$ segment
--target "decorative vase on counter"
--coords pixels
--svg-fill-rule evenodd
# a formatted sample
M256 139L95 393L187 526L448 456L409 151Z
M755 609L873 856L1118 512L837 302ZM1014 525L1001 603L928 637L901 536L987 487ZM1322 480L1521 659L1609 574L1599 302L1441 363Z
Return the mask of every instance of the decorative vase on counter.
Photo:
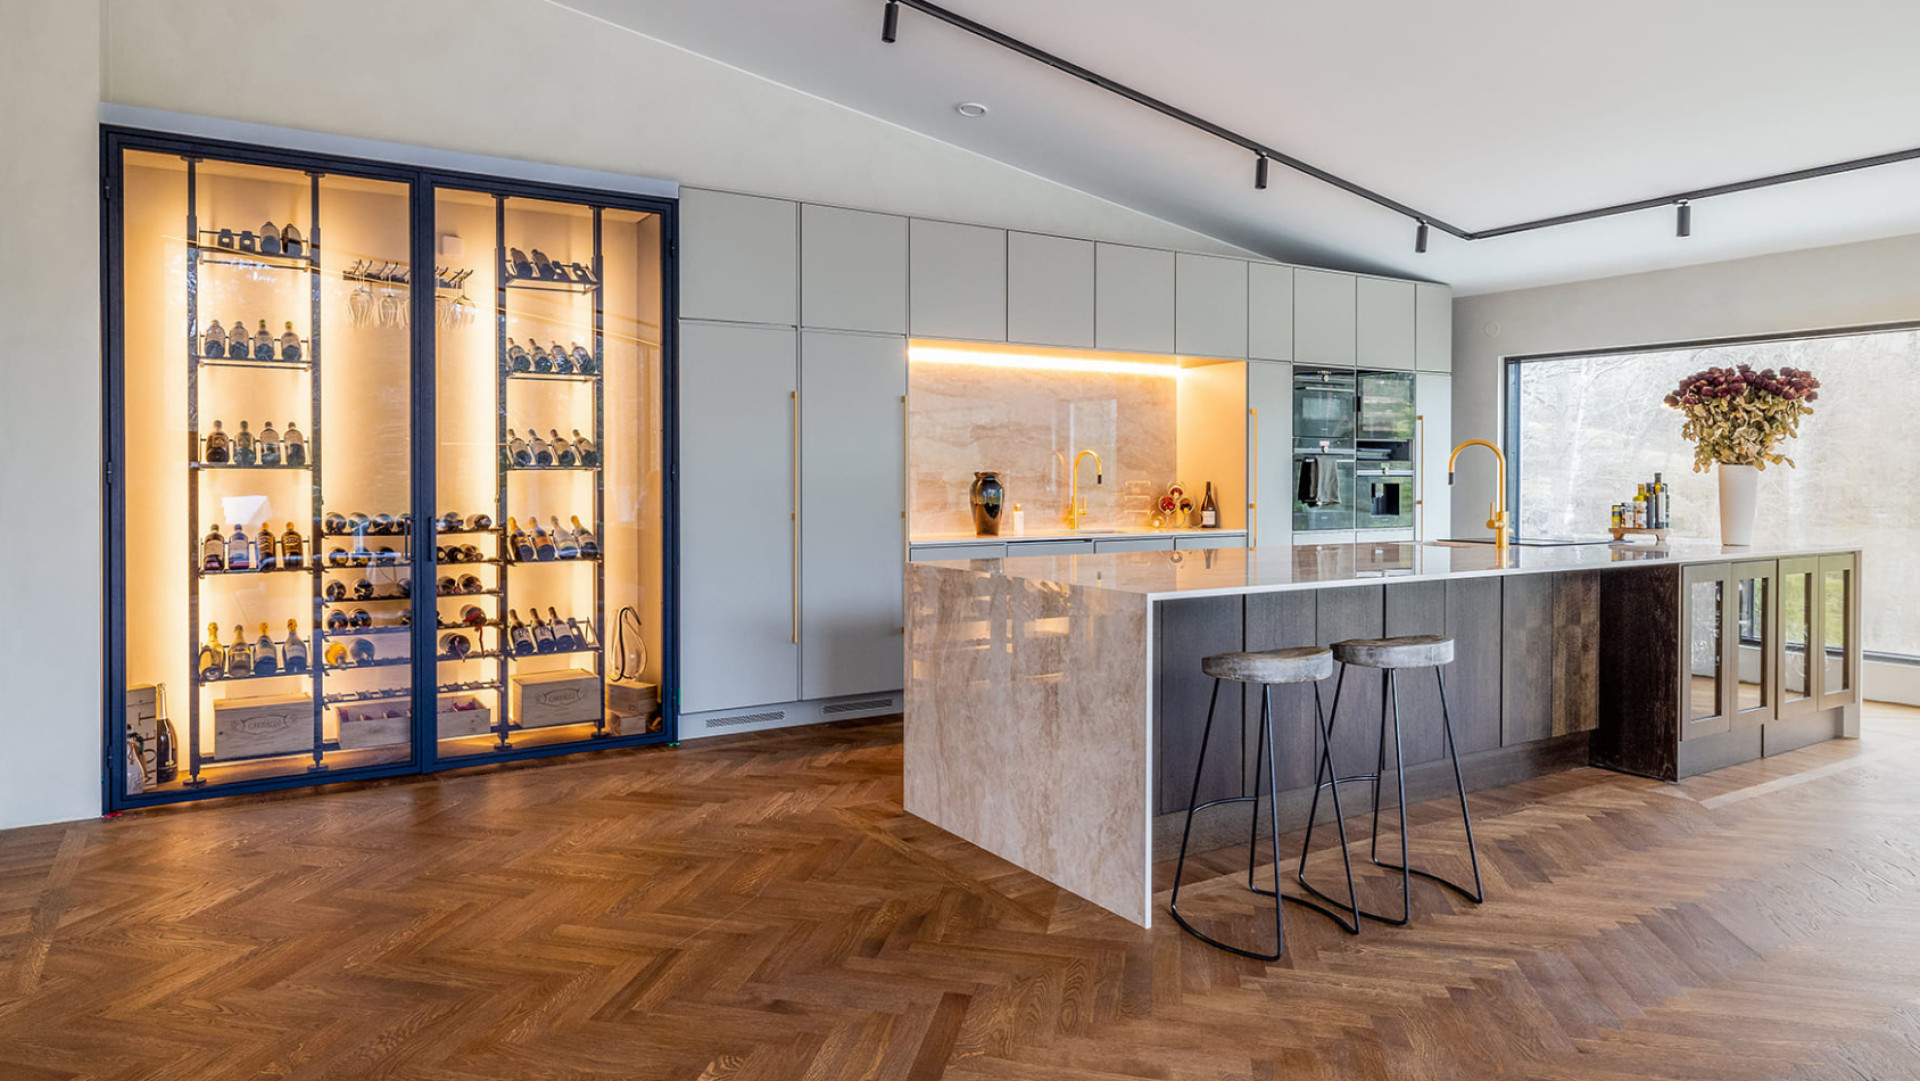
M975 472L975 479L970 489L970 503L977 537L999 536L1005 499L1005 491L995 472Z
M1757 488L1759 472L1755 466L1718 463L1719 503L1722 544L1730 546L1748 546L1752 544L1757 508Z

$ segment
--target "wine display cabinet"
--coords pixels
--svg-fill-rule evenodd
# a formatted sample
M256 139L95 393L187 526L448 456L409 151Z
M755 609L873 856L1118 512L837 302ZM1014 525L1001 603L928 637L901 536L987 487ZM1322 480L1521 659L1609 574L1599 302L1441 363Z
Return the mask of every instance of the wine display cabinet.
M673 202L108 128L104 135L107 448L106 805L107 809L673 739L673 540Z

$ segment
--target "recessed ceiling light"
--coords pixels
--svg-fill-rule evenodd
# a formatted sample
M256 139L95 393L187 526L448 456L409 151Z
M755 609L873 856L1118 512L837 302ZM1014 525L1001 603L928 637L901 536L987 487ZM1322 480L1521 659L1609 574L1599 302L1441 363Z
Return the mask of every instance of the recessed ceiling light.
M964 117L971 118L979 118L987 114L989 108L985 105L977 102L963 102L955 105L955 110Z

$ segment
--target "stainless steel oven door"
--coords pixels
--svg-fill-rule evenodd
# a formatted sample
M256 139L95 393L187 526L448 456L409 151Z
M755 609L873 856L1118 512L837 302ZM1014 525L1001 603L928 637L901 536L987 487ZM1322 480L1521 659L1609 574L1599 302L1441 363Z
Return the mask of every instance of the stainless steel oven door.
M1393 529L1412 528L1414 521L1414 479L1410 472L1364 471L1356 475L1354 496L1356 529Z

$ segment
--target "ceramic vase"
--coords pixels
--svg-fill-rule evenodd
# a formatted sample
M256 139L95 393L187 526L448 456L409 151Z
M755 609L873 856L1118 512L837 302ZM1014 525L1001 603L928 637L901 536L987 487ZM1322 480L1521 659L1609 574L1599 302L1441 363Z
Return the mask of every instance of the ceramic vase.
M1757 510L1757 490L1759 471L1755 466L1718 463L1717 468L1719 479L1719 504L1722 544L1730 546L1751 546Z
M1004 488L997 478L997 472L975 472L975 479L970 489L970 502L973 520L977 537L999 536L1005 497Z

